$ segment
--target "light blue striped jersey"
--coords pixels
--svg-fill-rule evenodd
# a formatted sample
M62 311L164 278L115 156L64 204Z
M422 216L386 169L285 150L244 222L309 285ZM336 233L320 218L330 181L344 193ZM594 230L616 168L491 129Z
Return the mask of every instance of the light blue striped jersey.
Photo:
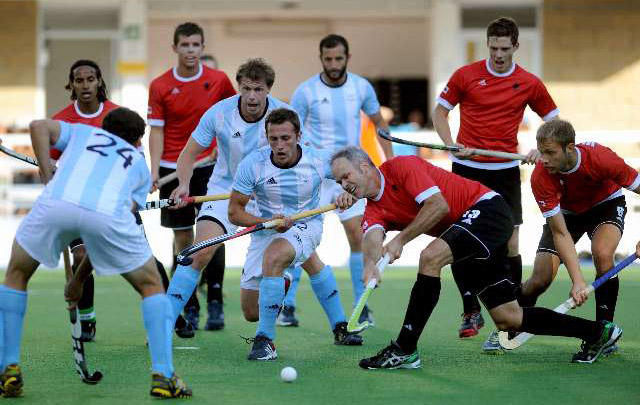
M260 120L253 122L248 122L240 115L240 95L235 95L217 103L206 111L191 136L198 144L204 147L209 147L215 137L217 139L218 155L216 164L208 184L208 188L217 187L230 191L236 170L241 160L250 153L267 144L264 122L269 112L278 108L287 108L293 110L291 106L270 96L267 97L267 107L264 115Z
M45 187L42 197L66 201L90 210L99 212L112 216L120 216L131 212L133 202L143 206L151 186L151 177L143 154L132 145L117 136L99 128L82 124L72 124L59 121L61 128L61 133L53 148L63 152L52 180Z
M331 178L330 157L328 152L317 150L311 147L301 146L302 154L297 164L290 168L282 169L274 165L271 158L272 152L270 147L266 146L250 154L242 160L238 168L233 185L233 190L254 197L261 217L270 218L277 214L283 214L287 216L303 211L317 208L319 204L321 185L324 178ZM322 216L315 216L301 222L316 221L322 224Z
M344 84L338 87L330 87L322 81L320 74L314 76L299 85L293 94L291 101L292 105L302 119L305 131L303 142L308 142L316 148L334 151L346 146L355 145L360 146L361 123L360 110L364 111L368 116L379 112L380 106L372 86L365 78L347 71L347 78Z

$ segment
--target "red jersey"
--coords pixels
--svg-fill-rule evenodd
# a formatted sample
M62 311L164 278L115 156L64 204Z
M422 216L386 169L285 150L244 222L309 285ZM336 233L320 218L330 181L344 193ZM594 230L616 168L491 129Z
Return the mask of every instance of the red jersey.
M456 104L460 104L460 127L457 137L458 142L468 147L516 153L518 128L521 122L527 105L546 121L558 115L559 111L541 80L514 63L510 71L500 74L492 71L488 59L467 65L454 72L438 99L438 103L451 111ZM502 159L475 155L471 160L462 160L458 162L469 166L489 168L482 162L506 162ZM517 165L516 161L502 167L494 166L498 169ZM474 166L473 161L480 163Z
M174 67L152 81L149 88L148 117L149 126L164 127L164 146L160 164L164 167L175 168L178 156L186 144L191 134L196 127L202 115L213 105L221 100L232 96L236 93L227 75L222 71L211 69L201 64L199 72L195 76L188 78L181 78ZM215 141L209 149L201 154L198 159L205 157L215 148Z
M92 114L85 114L81 112L77 105L77 101L75 101L52 116L52 119L63 121L69 123L81 123L99 128L102 126L102 122L105 116L111 111L120 107L107 99L106 101L100 103L98 110ZM50 153L50 157L55 160L58 160L62 153L61 151L51 148Z
M536 165L531 178L531 188L540 209L544 217L550 217L556 215L561 210L576 214L583 213L599 203L622 195L621 186L633 191L640 183L640 177L636 171L610 149L594 142L576 144L577 156L576 166L567 172L552 174L546 170L541 162Z
M449 206L449 214L445 217L435 226L426 233L432 236L438 236L448 227L455 222L473 205L481 199L493 197L497 194L480 183L457 175L440 168L416 156L400 156L388 160L379 167L382 177L381 191L374 199L368 199L362 223L363 232L376 228L381 228L387 231L404 229L407 225L413 221L420 210L423 202L436 193L441 193Z

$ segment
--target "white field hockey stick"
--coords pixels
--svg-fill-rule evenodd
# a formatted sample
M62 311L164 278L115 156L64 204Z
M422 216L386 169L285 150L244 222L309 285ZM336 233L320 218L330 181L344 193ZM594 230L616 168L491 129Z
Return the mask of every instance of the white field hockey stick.
M364 330L369 326L369 322L365 321L362 323L358 323L359 318L366 304L371 293L376 287L378 280L374 278L368 281L368 283L364 291L358 301L348 321L347 328L347 332L358 332ZM382 274L390 261L390 255L386 254L381 258L380 258L376 264L378 271Z
M638 258L638 256L634 253L626 258L602 276L596 280L584 290L589 294L618 273ZM517 334L513 339L509 339L509 333L507 332L500 331L498 335L500 345L505 349L512 350L519 347L535 335L524 332ZM554 309L554 311L563 314L567 313L570 309L575 308L575 304L573 298L569 298Z
M275 219L270 221L254 225L235 232L222 235L199 242L185 249L178 254L176 258L176 262L182 265L191 265L193 260L190 256L198 251L227 241L245 235L266 229L270 229L280 225L283 223L283 219ZM335 204L330 204L310 210L301 212L290 217L293 221L321 214L338 208Z
M72 335L74 358L77 373L79 374L83 382L90 385L94 385L100 382L103 376L103 375L100 371L96 371L93 373L89 373L86 360L83 343L81 339L82 331L78 313L78 308L77 306L69 311ZM63 251L63 255L65 270L65 274L67 282L71 279L73 275L69 255L69 250L65 247Z
M189 204L194 204L212 201L225 200L230 198L230 194L223 194L200 196L184 197L180 200ZM155 209L159 209L169 207L176 205L176 202L172 199L160 199L162 200L150 201L146 202L145 206L138 208L139 211Z
M176 179L178 175L177 170L163 177L158 180L158 188ZM214 162L213 158L210 156L201 159L195 162L193 166L193 169L203 167Z
M377 132L379 136L391 142L409 145L418 147L455 152L460 151L464 149L470 151L475 155L487 156L512 160L527 160L527 156L519 154L497 151L480 149L470 148L465 148L458 146L452 146L437 144L433 144L410 141L391 136L389 132L379 129Z
M36 166L38 166L37 160L35 158L22 154L11 149L7 148L2 145L0 145L0 151L10 156L23 161L29 164Z

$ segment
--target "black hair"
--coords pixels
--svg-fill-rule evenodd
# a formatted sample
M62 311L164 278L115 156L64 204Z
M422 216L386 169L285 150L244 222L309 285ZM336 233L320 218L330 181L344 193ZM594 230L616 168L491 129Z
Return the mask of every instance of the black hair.
M109 112L103 120L102 125L103 129L121 138L131 144L134 145L144 134L146 126L145 121L135 112L125 107L119 107Z
M487 41L491 36L498 37L510 37L512 45L516 45L518 42L519 32L517 24L515 20L509 17L501 17L489 23L487 30Z
M190 22L185 23L181 24L176 28L174 32L173 41L174 45L178 44L180 34L181 35L187 37L198 34L200 35L203 43L205 39L204 34L202 28L198 25L194 23Z
M87 66L93 68L96 73L96 77L101 83L98 89L97 96L98 101L103 102L108 99L107 88L106 84L102 76L101 70L97 63L91 60L78 60L70 66L69 75L69 81L65 88L67 90L71 91L71 99L76 101L78 97L74 90L72 85L75 79L75 70L79 67L83 66Z
M293 126L296 134L300 133L301 125L297 113L289 109L285 108L279 108L271 111L268 115L265 120L265 129L268 136L268 128L269 124L273 124L277 125L282 124L286 122L290 122Z
M346 56L349 54L349 46L347 40L343 36L335 34L329 34L320 41L319 48L321 54L323 48L330 48L328 49L334 48L340 45L344 47Z

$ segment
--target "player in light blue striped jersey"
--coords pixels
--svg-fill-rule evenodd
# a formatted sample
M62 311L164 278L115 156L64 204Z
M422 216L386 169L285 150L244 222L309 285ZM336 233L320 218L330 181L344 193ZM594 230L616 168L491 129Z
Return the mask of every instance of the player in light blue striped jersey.
M322 216L310 217L293 223L288 217L298 212L317 208L320 201L320 191L323 180L331 177L329 155L299 144L301 135L299 118L293 110L283 108L272 111L266 119L265 124L269 145L261 148L245 157L239 165L234 180L229 207L229 220L239 226L251 226L277 218L286 218L283 226L253 233L241 280L242 303L246 318L259 321L252 348L248 356L249 360L272 360L278 356L274 345L276 319L285 295L285 282L283 275L285 268L304 266L310 277L312 288L327 316L334 335L334 343L342 345L362 345L362 337L346 332L346 318L342 308L336 282L330 267L324 265L314 252L322 237ZM246 210L252 196L256 200L257 210ZM340 197L336 203L343 208L347 206ZM342 198L353 198L346 193Z
M331 34L321 40L319 47L323 71L299 85L293 94L291 102L303 121L304 133L303 142L333 154L345 146L360 146L361 122L361 111L368 115L378 129L389 130L380 113L380 106L372 85L364 78L347 70L347 65L350 58L348 41L340 35ZM346 233L351 252L349 263L354 294L354 303L358 300L364 289L362 278L363 267L361 223L366 201L362 198L352 207L338 214ZM278 322L283 325L293 322L297 325L294 315L296 285L293 284L285 301L285 309ZM322 187L322 205L327 203L343 191L337 183L325 181ZM378 138L387 158L393 157L390 143L386 140ZM361 321L367 320L373 325L368 307L364 308ZM294 275L294 280L299 279L299 270ZM291 320L283 319L288 316Z
M152 384L151 395L166 397L191 397L191 391L173 372L171 339L172 329L170 303L165 293L156 264L142 230L136 223L132 210L146 202L146 196L151 185L151 178L143 155L135 148L145 131L145 122L138 114L125 108L116 108L103 119L102 129L82 124L69 124L61 121L43 120L31 122L31 137L43 180L47 187L18 228L4 284L0 286L0 329L5 331L0 336L0 379L5 396L19 396L22 390L22 380L19 363L21 333L27 302L27 283L41 262L51 268L58 265L60 253L77 237L83 239L92 264L98 274L121 274L142 296L142 311L152 363ZM91 266L80 266L65 288L65 299L75 306L81 295L82 284L91 272ZM55 175L49 158L50 146L63 152Z

